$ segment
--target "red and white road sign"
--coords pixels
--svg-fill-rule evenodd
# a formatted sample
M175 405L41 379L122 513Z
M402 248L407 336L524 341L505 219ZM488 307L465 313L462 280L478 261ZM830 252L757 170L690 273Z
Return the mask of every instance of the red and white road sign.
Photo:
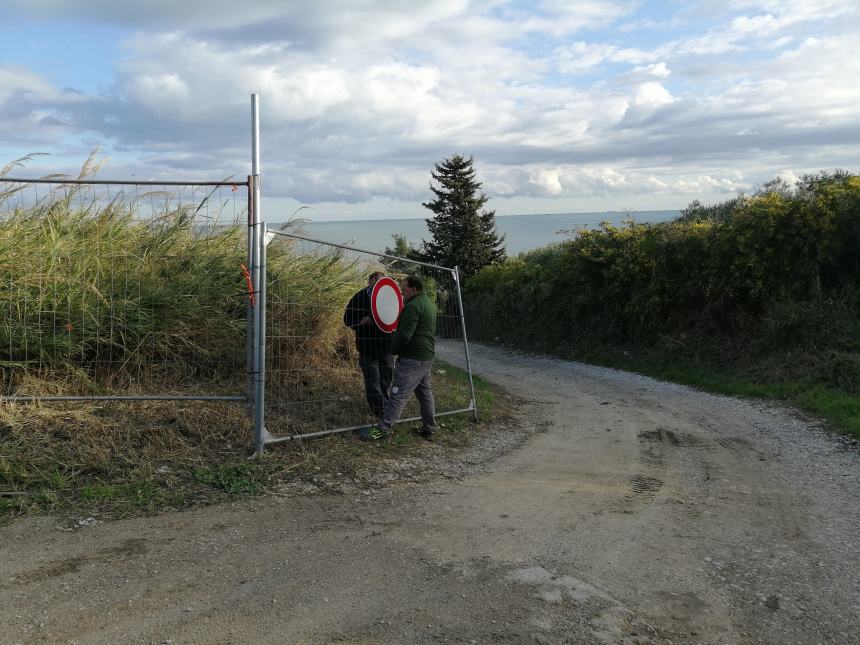
M396 331L399 315L403 307L403 299L398 284L392 278L382 277L374 285L371 296L371 313L376 324L383 332L390 333Z

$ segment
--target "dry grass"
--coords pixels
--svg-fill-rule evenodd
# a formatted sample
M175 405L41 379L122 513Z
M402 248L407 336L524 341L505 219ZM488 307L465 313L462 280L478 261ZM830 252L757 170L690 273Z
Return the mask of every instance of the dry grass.
M419 452L423 446L410 434L417 424L400 425L395 439L381 446L363 444L348 433L312 440L290 442L270 448L260 461L248 462L253 431L242 404L202 402L124 402L17 404L0 406L0 492L0 512L10 516L47 511L64 516L120 517L207 504L238 494L259 494L290 481L312 479L322 472L350 479L369 469L383 467L386 460ZM505 413L506 407L497 403L497 391L478 379L478 393L483 425L473 425L468 414L445 418L439 442L455 449L470 442L470 433L487 427ZM434 376L434 389L441 404L463 394L466 375L443 364ZM348 405L330 422L344 424L355 420ZM280 421L276 412L268 417L275 426ZM350 386L361 376L355 369ZM406 414L418 413L410 407Z

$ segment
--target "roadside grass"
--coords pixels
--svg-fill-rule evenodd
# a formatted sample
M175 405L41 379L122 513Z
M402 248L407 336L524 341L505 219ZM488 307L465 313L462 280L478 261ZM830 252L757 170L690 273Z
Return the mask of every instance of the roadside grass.
M843 434L860 439L860 397L840 392L809 379L780 379L778 370L774 372L776 379L768 381L754 380L732 372L719 370L713 366L681 362L676 359L671 362L666 362L656 359L650 361L603 355L591 355L585 359L596 364L632 371L663 380L691 386L712 393L751 398L779 401L823 419L835 430Z
M359 441L350 431L318 439L290 441L273 446L264 453L263 463L274 481L302 478L316 478L326 473L337 478L360 479L370 470L384 468L386 461L403 457L420 456L427 443L416 434L421 425L420 421L397 423L391 437L383 441L366 443ZM472 412L440 417L434 443L446 449L456 450L468 445L476 434L487 431L497 422L509 415L513 405L512 398L498 387L476 376L474 380L479 418L479 422L474 422ZM434 364L433 388L438 410L468 407L468 376L465 371L437 360ZM419 416L417 405L413 396L402 417Z
M255 495L262 491L265 483L263 470L258 464L242 463L233 465L227 464L199 467L192 470L190 475L197 481L225 491L229 493Z
M125 402L73 407L68 404L9 406L4 412L5 424L0 423L0 493L0 518L48 512L63 518L81 517L118 518L198 507L231 499L265 494L288 482L311 481L323 475L333 478L360 478L369 470L384 470L386 461L412 455L419 456L427 444L413 433L421 424L416 422L398 424L391 440L370 444L359 442L351 432L270 446L260 460L249 462L253 432L240 404L155 402L147 404ZM509 410L503 391L475 376L476 394L481 423L472 422L472 412L442 417L435 442L452 451L469 444L473 433L485 430ZM434 392L445 409L468 406L468 381L465 371L438 361L433 368ZM353 425L350 406L344 407L343 425ZM10 418L10 408L19 414L18 420ZM406 414L418 415L412 403Z

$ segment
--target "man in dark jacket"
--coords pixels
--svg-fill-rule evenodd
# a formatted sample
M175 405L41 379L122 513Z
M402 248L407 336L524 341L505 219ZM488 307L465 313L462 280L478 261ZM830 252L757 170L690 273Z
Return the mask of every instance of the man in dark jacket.
M375 272L368 277L368 286L354 294L346 307L343 318L344 324L355 331L357 348L359 355L359 365L363 374L366 398L372 414L377 418L382 415L392 378L394 361L391 351L392 336L379 329L372 318L371 309L371 296L374 285L385 273Z
M422 281L413 275L401 281L401 287L406 303L400 315L397 329L393 336L391 353L399 355L390 397L385 405L378 429L382 435L391 434L393 426L400 417L410 395L414 392L419 402L422 421L421 436L431 441L436 428L434 398L431 385L431 371L435 350L435 337L437 317L436 307L423 290ZM373 428L370 437L374 438Z

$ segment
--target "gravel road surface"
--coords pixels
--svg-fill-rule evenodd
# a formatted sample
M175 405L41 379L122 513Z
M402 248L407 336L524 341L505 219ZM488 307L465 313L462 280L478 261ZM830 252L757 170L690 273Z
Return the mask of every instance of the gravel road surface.
M860 629L858 554L860 550L860 453L855 443L832 436L790 409L711 395L627 373L476 345L472 346L474 370L522 399L515 428L499 428L464 453L427 443L425 459L390 463L390 471L361 482L329 482L324 493L285 488L280 494L186 512L103 523L82 523L71 533L51 517L23 518L0 528L0 643L626 643L856 643ZM442 344L441 354L455 362L455 351Z

